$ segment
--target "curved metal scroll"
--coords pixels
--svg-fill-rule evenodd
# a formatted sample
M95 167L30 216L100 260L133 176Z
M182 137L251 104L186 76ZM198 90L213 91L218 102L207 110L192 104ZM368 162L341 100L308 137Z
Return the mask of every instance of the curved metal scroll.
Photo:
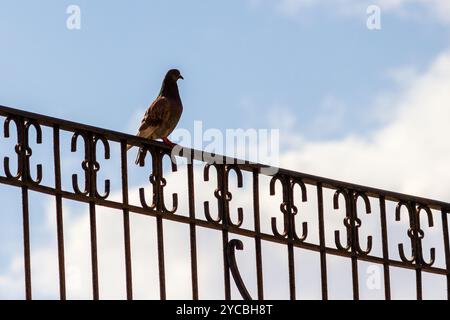
M223 214L220 206L219 204L219 206L218 215L217 219L214 219L211 215L209 204L209 201L204 201L204 211L206 219L210 222L215 223L219 223L221 222L223 218ZM217 174L217 187L214 192L214 195L218 202L220 204L221 202L222 193L221 189L221 185L220 181L224 178L218 176L223 172L219 172L219 170L216 170ZM210 165L209 163L205 165L203 174L205 182L209 181L210 177L210 173L209 175L211 164Z
M145 160L148 153L150 153L152 160L152 171L149 177L149 181L153 188L152 203L148 204L145 197L145 189L140 187L139 191L140 201L143 208L150 210L155 210L170 214L175 213L178 207L178 195L175 193L172 194L172 209L167 209L164 198L164 188L167 184L167 180L163 177L163 159L167 154L171 159L171 168L172 172L177 172L177 164L175 158L170 157L170 153L166 150L161 150L152 148L150 149L145 147L140 149L140 159L139 164L142 168L145 164Z
M228 187L229 183L229 175L231 171L235 171L237 178L237 188L243 188L243 176L241 170L237 166L231 165L206 164L204 168L204 181L209 181L210 175L210 170L211 166L215 167L217 175L217 187L214 192L214 195L217 200L218 210L217 219L213 218L210 211L209 201L204 201L204 211L206 219L210 222L215 223L225 222L229 225L236 227L240 227L243 222L243 208L239 207L237 210L238 219L237 223L233 222L230 215L229 203L232 201L232 193L230 192Z
M286 238L287 237L301 242L305 240L308 234L308 229L307 222L302 222L302 236L297 235L295 223L295 217L298 213L298 209L295 204L294 195L294 188L297 184L301 190L301 196L302 202L307 202L307 193L305 184L300 180L291 178L284 176L274 176L270 182L270 194L271 196L275 195L275 187L277 180L281 183L283 191L283 201L280 205L280 210L283 214L283 225L284 227L282 232L278 231L276 217L271 217L271 223L272 231L275 236Z
M347 237L346 246L342 245L340 238L340 231L335 229L335 244L338 249L344 251L349 251L351 250L359 254L364 255L369 254L372 249L373 243L373 238L370 234L367 238L367 246L365 250L361 248L360 241L359 232L362 222L358 217L357 203L359 198L362 198L364 202L366 210L366 214L371 214L371 207L369 198L365 193L351 190L338 189L333 196L333 206L335 210L339 209L339 196L341 195L345 198L346 208L346 215L343 222L346 229Z
M81 164L85 176L84 179L84 188L82 191L79 186L77 173L72 175L72 185L75 193L105 199L110 195L110 180L106 179L104 182L104 194L99 194L97 186L97 175L100 169L100 165L97 159L97 153L96 151L98 142L100 141L104 148L104 159L106 160L110 159L110 149L108 140L103 137L89 133L75 132L72 137L71 142L71 152L77 152L77 142L79 137L81 136L84 142L84 159Z
M42 164L37 164L36 168L37 172L36 179L32 179L30 171L30 159L32 155L32 150L29 144L29 131L31 127L34 127L36 134L36 144L42 144L42 130L39 124L33 120L27 120L19 117L15 118L11 117L6 117L4 124L4 138L10 138L10 125L11 121L15 123L17 134L17 143L15 147L15 151L17 155L17 171L15 175L12 174L10 168L10 161L9 157L4 157L4 168L5 174L8 178L17 180L22 178L22 180L38 184L42 181L43 174L42 172Z
M366 214L370 214L371 212L371 208L370 201L367 195L363 193L359 192L355 192L354 195L354 208L355 230L355 241L356 251L361 254L365 255L369 254L372 249L373 242L373 238L372 235L367 236L367 246L365 250L362 249L360 244L359 233L359 228L361 227L362 223L360 219L358 218L357 209L357 201L360 196L363 200L365 205L366 210Z
M430 261L425 261L423 256L422 241L424 237L424 231L420 227L420 216L422 212L426 212L429 227L433 227L434 225L432 213L429 207L411 202L399 202L396 207L395 218L396 222L401 220L401 209L403 206L407 208L410 226L408 230L407 234L410 239L412 252L410 258L406 257L403 243L398 243L399 254L402 261L408 263L415 263L420 265L431 266L435 263L435 248L430 249Z
M351 249L352 239L352 229L351 218L352 214L351 212L350 201L348 193L344 190L337 190L333 197L333 208L338 211L339 207L339 196L342 195L345 199L346 211L346 215L343 221L344 225L346 229L347 237L346 245L344 247L340 240L340 230L334 230L335 240L335 244L338 249L343 251L347 251Z
M243 299L248 300L252 300L251 296L246 287L244 283L238 268L236 261L235 250L243 250L243 244L241 240L233 239L229 241L226 249L227 253L227 258L228 262L233 278L238 289Z

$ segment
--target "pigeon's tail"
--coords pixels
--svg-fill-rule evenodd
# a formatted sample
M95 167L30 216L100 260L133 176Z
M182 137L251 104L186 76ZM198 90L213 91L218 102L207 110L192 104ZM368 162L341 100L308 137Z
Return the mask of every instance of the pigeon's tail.
M140 148L137 154L137 156L135 162L136 165L140 165L142 162L142 166L143 165L146 153L146 152L143 151L142 148Z
M145 155L142 150L143 149L139 148L135 162L136 165L138 165L142 162L143 158ZM127 151L131 149L134 146L128 144L126 148Z

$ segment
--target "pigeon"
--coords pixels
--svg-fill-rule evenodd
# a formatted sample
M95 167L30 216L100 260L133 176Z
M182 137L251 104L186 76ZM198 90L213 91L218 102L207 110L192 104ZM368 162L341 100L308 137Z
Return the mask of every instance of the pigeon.
M164 78L159 95L158 96L148 109L145 114L138 131L137 136L149 139L162 139L165 144L171 147L176 145L167 138L174 129L178 123L182 113L183 108L177 84L178 79L184 79L179 70L175 69L171 69L167 73ZM139 150L135 163L139 165L142 152ZM132 146L128 145L126 150L129 150Z

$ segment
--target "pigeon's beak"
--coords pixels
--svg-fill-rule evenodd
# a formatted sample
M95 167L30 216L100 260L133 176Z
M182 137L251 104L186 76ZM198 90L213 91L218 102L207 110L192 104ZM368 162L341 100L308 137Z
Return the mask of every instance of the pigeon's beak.
M183 79L184 81L184 77L180 74L178 79Z

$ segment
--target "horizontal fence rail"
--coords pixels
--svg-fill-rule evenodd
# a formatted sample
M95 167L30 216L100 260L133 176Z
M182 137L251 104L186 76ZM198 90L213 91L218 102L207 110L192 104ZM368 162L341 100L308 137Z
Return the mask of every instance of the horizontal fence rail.
M286 247L290 299L297 299L295 259L294 250L298 248L318 253L320 258L321 299L328 299L329 295L327 259L329 255L343 257L351 263L353 299L360 299L358 262L368 262L383 266L384 299L391 300L391 271L393 267L415 271L416 299L423 299L423 273L445 276L447 298L450 299L450 252L448 222L450 203L334 180L279 168L270 178L269 193L274 195L281 190L282 203L270 219L271 232L262 232L260 176L267 176L265 165L210 154L198 150L183 148L180 156L191 160L187 165L188 215L180 215L178 211L178 194L174 193L170 201L166 200L164 189L167 185L162 159L171 156L171 149L164 144L126 134L1 106L0 116L4 118L3 138L9 140L12 132L16 132L15 159L3 158L4 176L0 176L0 183L19 188L22 200L25 297L32 300L29 191L50 195L55 198L59 271L59 292L61 300L66 298L66 281L63 222L63 198L87 204L89 208L91 279L93 299L100 299L96 212L97 205L122 211L124 236L126 289L127 299L133 299L130 213L152 216L156 219L157 252L160 299L166 298L166 275L164 247L164 220L189 225L189 233L192 298L199 299L197 248L197 228L201 227L220 232L222 239L224 298L231 299L231 286L233 281L243 299L265 299L262 248L264 242L280 244ZM139 190L140 206L131 204L129 200L127 144L140 148L139 165L143 167L148 160L151 164L150 180L153 196L147 197L144 187ZM61 132L72 134L70 150L76 153L78 146L83 145L84 158L82 162L83 176L72 174L72 187L69 191L62 187L61 150ZM251 178L253 228L243 228L243 220L249 213L238 207L236 220L231 218L230 207L232 199L229 178L231 171L237 178L237 188L243 188L243 172L247 172ZM110 180L99 181L100 162L110 158L110 142L120 143L121 183L122 201L110 200ZM202 209L204 218L200 218L195 204L194 171L192 160L203 162L203 180L208 182L212 173L217 179L217 188L211 191L217 202L217 213L212 213L209 202L205 201ZM31 166L33 152L30 146L43 143L42 127L51 128L52 134L54 187L41 184L44 174L42 164ZM238 251L245 251L243 242L234 236L248 237L254 241L257 294L252 296L247 287L237 261ZM331 207L335 210L342 209L345 213L343 224L345 232L334 230L334 246L327 243L327 213L324 208L324 191L333 191ZM374 213L374 202L379 210L378 222L381 233L381 256L373 255L374 239L372 235L361 237L363 215ZM388 217L408 223L403 233L409 238L409 244L397 243L398 260L390 253ZM316 231L306 222L298 223L296 218L300 215L299 204L307 203L312 187L316 198L318 226ZM426 237L422 224L426 221L425 230L431 230L440 219L443 250L430 249L424 250L423 242ZM308 240L313 233L319 234L319 243L314 243ZM434 266L438 256L444 260L445 267ZM396 203L393 211L387 210L387 202ZM172 160L171 171L178 171L177 163ZM221 160L213 163L206 161L212 158ZM14 161L16 172L10 170Z

